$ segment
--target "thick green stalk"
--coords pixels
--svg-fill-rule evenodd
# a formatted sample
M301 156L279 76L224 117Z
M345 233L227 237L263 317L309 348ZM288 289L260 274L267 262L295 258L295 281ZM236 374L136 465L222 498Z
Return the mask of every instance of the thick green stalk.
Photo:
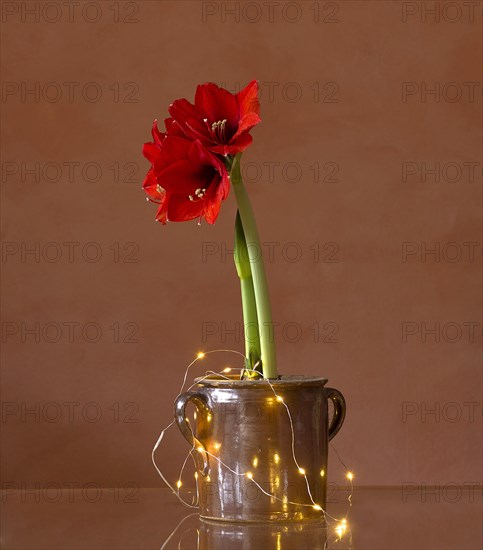
M261 358L263 373L266 378L278 378L275 345L273 334L273 326L268 288L259 236L253 211L241 176L240 163L241 154L237 154L232 163L230 175L236 197L246 243L252 276L259 330Z
M244 326L246 368L252 370L261 358L258 321L251 269L245 237L239 212L237 212L235 227L235 235L234 258L235 264L240 281Z

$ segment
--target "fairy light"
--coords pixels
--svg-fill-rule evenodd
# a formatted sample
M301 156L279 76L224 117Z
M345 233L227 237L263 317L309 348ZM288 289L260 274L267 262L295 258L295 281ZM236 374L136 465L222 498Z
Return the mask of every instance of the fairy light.
M346 519L344 518L343 518L336 527L335 530L340 540L342 537L346 532L348 528L348 524Z
M176 486L179 491L175 491L158 467L154 459L154 453L159 446L167 429L174 425L174 420L162 431L152 451L152 458L153 464L162 479L185 506L192 508L199 508L198 483L196 494L196 504L190 504L181 497L179 490L182 485L181 478L186 461L194 450L206 454L216 460L219 464L238 476L244 476L250 480L266 495L273 501L277 500L283 503L283 510L287 512L287 505L290 504L302 507L310 507L315 510L323 512L325 518L331 518L338 523L334 529L340 538L346 533L348 526L346 519L338 520L329 514L318 504L313 500L308 479L306 474L306 470L299 465L296 458L294 444L295 440L294 427L290 411L282 396L277 394L270 380L261 375L262 380L266 381L276 400L284 405L289 419L292 438L292 455L299 474L304 476L311 504L290 501L286 495L281 495L282 498L268 492L255 480L252 471L242 473L231 468L225 463L200 445L192 447L185 459ZM235 350L220 349L203 352L198 352L196 358L190 363L186 369L179 395L184 391L189 369L198 359L202 359L208 354L219 352L228 352L235 353L246 359L243 354ZM222 372L227 373L234 369L227 367L220 372L207 371L204 377L200 378L189 387L188 391L199 384L203 380L214 375L223 376ZM347 499L352 507L352 481L355 475L347 470L346 477L351 483L351 493ZM279 463L281 459L279 453L274 453L273 457L275 464ZM251 464L256 468L259 462L258 457L254 457ZM221 448L221 443L216 442L212 445L217 450ZM212 419L212 415L207 413L205 417L209 423ZM338 459L345 468L345 465L334 448ZM280 479L277 475L275 486L279 487ZM273 403L273 399L269 396L266 400L269 404ZM322 469L320 473L320 477L325 477L326 472ZM205 475L204 479L210 483L210 475ZM242 373L248 370L244 368L236 368ZM198 471L193 475L198 481Z

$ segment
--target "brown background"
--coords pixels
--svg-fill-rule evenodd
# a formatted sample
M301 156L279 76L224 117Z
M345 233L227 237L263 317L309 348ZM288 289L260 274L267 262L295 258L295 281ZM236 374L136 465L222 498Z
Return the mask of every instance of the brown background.
M324 375L348 400L347 424L333 442L344 461L355 470L357 485L469 484L481 481L480 273L481 169L481 29L477 20L482 4L475 1L475 16L464 6L460 14L439 7L439 23L423 9L435 3L367 2L320 2L318 23L311 2L279 3L273 14L250 3L152 2L109 3L80 4L71 21L65 7L58 22L55 7L37 17L23 13L21 3L2 3L2 131L3 345L2 382L3 482L18 484L66 483L155 487L163 485L150 463L150 452L160 430L172 418L172 404L187 364L198 350L225 347L243 350L242 336L223 333L241 323L239 290L230 254L235 211L234 196L229 197L215 226L191 224L156 225L154 205L147 204L140 186L148 164L141 156L141 144L149 139L152 118L164 119L169 103L177 97L193 98L196 84L212 80L234 90L255 77L260 81L263 123L254 131L254 143L245 155L246 177L263 242L278 242L272 262L267 262L281 372ZM174 481L188 445L174 430L157 456L161 467ZM437 182L432 174L422 183L420 171L403 179L404 162L451 164ZM235 363L232 356L214 356L193 374ZM341 469L332 453L330 481L342 483ZM38 94L22 95L22 87L39 85ZM440 323L439 343L423 326L430 329ZM441 247L438 257L425 253L422 247ZM421 93L423 83L437 90L435 95ZM403 258L403 246L415 247L416 253ZM79 323L71 339L65 323ZM21 328L33 329L38 322L40 339ZM314 163L319 163L320 182L314 182ZM21 252L39 246L39 257ZM235 4L239 17L222 11ZM470 177L467 162L475 163L475 178ZM266 163L277 163L272 180ZM22 174L22 163L39 174ZM66 162L77 163L71 179ZM403 339L404 322L414 332ZM203 339L203 327L218 331ZM403 97L405 81L414 93ZM77 243L69 259L67 242Z

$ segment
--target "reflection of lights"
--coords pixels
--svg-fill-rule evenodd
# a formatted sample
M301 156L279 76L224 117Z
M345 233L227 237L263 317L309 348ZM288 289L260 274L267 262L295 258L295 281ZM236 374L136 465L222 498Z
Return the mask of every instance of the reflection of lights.
M253 474L252 472L248 472L245 474L248 479L252 480L253 478Z
M212 418L212 415L208 413L206 418L207 420L207 422L211 422Z
M205 353L201 352L198 352L197 357L197 359L201 359L205 357Z
M197 419L197 415L196 410L193 414L194 419L196 420Z
M301 475L305 475L306 473L305 469L301 468L299 468L298 471Z
M252 461L253 467L255 467L255 469L258 465L258 457L254 457Z
M280 461L280 457L277 452L276 454L275 452L274 457L274 461L277 465Z
M198 445L197 450L198 452L203 453L204 450L203 447L199 446Z
M351 471L347 472L346 477L349 481L352 481L354 479L354 475Z
M320 476L323 477L325 476L325 471L323 468L320 472Z
M181 480L178 480L176 484L178 489L181 488L182 484Z
M230 367L226 367L222 372L227 373L231 372L232 369Z
M288 502L288 500L287 496L283 496L283 500L282 498L283 504L287 504Z
M314 504L313 507L316 511L317 510L321 511L322 509L323 508L319 505L318 504Z
M219 450L221 447L221 443L217 442L215 442L214 441L213 446L216 450Z
M209 475L206 476L206 481L209 482L211 481L211 479Z
M283 398L279 395L276 396L277 401L282 402L283 402Z
M194 476L197 481L198 477L198 472L195 472L194 475Z

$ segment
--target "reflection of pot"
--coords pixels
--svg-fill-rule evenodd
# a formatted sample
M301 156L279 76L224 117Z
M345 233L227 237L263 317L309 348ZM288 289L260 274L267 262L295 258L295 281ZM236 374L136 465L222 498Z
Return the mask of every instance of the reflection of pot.
M293 524L277 524L269 526L259 523L233 523L204 520L200 521L198 550L238 550L243 547L252 550L299 550L303 549L318 550L324 550L326 542L326 527L324 522L306 522Z
M321 519L326 500L328 441L339 431L345 416L345 400L338 390L324 387L327 380L318 377L286 376L271 381L272 389L266 380L240 380L234 375L227 380L216 377L199 380L195 390L181 394L176 401L176 421L185 438L197 449L195 455L197 463L201 513L203 518L230 521L281 521ZM197 407L197 416L193 433L185 416L185 407L190 400ZM330 426L328 420L328 398L334 403L334 413ZM293 443L289 416L286 406L290 412L293 425ZM315 503L315 508L308 492L308 487ZM297 463L295 463L292 451L292 442Z

